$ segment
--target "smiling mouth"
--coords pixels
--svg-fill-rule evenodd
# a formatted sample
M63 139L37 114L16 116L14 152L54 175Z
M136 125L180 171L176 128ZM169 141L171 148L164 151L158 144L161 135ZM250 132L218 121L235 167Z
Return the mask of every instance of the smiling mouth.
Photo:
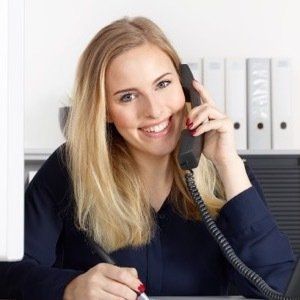
M159 133L165 130L168 126L170 122L171 118L171 117L166 120L154 126L147 127L141 128L139 129L141 130L148 133Z

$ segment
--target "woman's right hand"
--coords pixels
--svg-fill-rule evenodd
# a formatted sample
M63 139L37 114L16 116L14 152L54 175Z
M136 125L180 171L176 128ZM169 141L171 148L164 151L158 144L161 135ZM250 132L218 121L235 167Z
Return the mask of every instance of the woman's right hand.
M82 275L80 275L74 279L66 286L63 297L63 300L120 300L137 300L137 295L144 287L142 283L138 278L138 274L136 269L132 268L117 267L117 266L105 263L100 263L95 266Z

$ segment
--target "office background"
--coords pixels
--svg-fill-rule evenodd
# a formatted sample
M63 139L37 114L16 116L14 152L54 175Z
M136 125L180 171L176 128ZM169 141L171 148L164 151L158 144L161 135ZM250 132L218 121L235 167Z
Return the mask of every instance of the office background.
M300 118L296 118L300 111L300 41L299 36L300 20L298 14L300 7L299 1L293 0L181 0L174 1L119 0L103 1L95 0L75 1L71 0L55 1L26 0L25 5L25 141L25 148L27 152L37 151L50 152L58 146L63 141L58 122L58 107L68 104L68 96L71 91L77 62L80 54L89 41L100 28L115 19L126 15L130 16L143 15L151 18L159 24L164 30L185 62L192 62L204 57L291 57L292 69L292 84L295 131L292 143L294 149L300 149L300 139L297 134L300 130Z
M112 0L108 1L90 0L54 0L50 1L29 0L25 2L25 58L24 74L25 80L25 164L26 178L29 170L37 170L50 153L64 141L58 122L58 108L69 104L68 99L71 92L78 58L89 41L101 27L120 17L141 15L151 18L163 29L179 53L184 62L196 62L203 57L287 57L291 59L292 71L291 90L294 131L291 141L287 145L288 152L263 151L256 153L251 151L245 152L243 156L249 161L262 184L269 206L283 232L289 235L295 252L300 255L300 138L298 133L300 129L300 46L299 32L300 24L300 2L296 0L171 0L156 0L149 1L143 0Z

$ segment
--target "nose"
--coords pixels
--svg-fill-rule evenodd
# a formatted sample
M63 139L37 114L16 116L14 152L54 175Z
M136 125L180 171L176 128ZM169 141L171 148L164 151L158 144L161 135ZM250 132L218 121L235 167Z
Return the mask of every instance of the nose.
M152 94L148 94L145 96L144 107L145 116L148 118L155 119L159 119L162 115L162 105L160 100L158 96L151 93Z

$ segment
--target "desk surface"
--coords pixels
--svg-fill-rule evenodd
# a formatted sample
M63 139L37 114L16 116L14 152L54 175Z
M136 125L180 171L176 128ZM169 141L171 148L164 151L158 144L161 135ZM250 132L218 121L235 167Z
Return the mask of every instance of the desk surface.
M241 296L199 296L195 297L189 296L178 297L174 296L175 297L169 296L165 297L150 297L150 300L190 300L188 299L195 300L218 300L223 299L232 300L236 300L247 299ZM1 300L11 300L9 299L0 299Z
M150 297L150 300L190 300L188 299L197 300L218 300L223 299L232 300L236 300L247 299L241 296L202 296L194 297L190 296L182 297L173 297L169 296L167 297ZM11 300L9 299L0 299L1 300Z
M236 300L247 299L242 296L204 296L192 297L187 296L185 297L150 297L150 300L187 300L191 299L196 300L218 300L223 299Z

